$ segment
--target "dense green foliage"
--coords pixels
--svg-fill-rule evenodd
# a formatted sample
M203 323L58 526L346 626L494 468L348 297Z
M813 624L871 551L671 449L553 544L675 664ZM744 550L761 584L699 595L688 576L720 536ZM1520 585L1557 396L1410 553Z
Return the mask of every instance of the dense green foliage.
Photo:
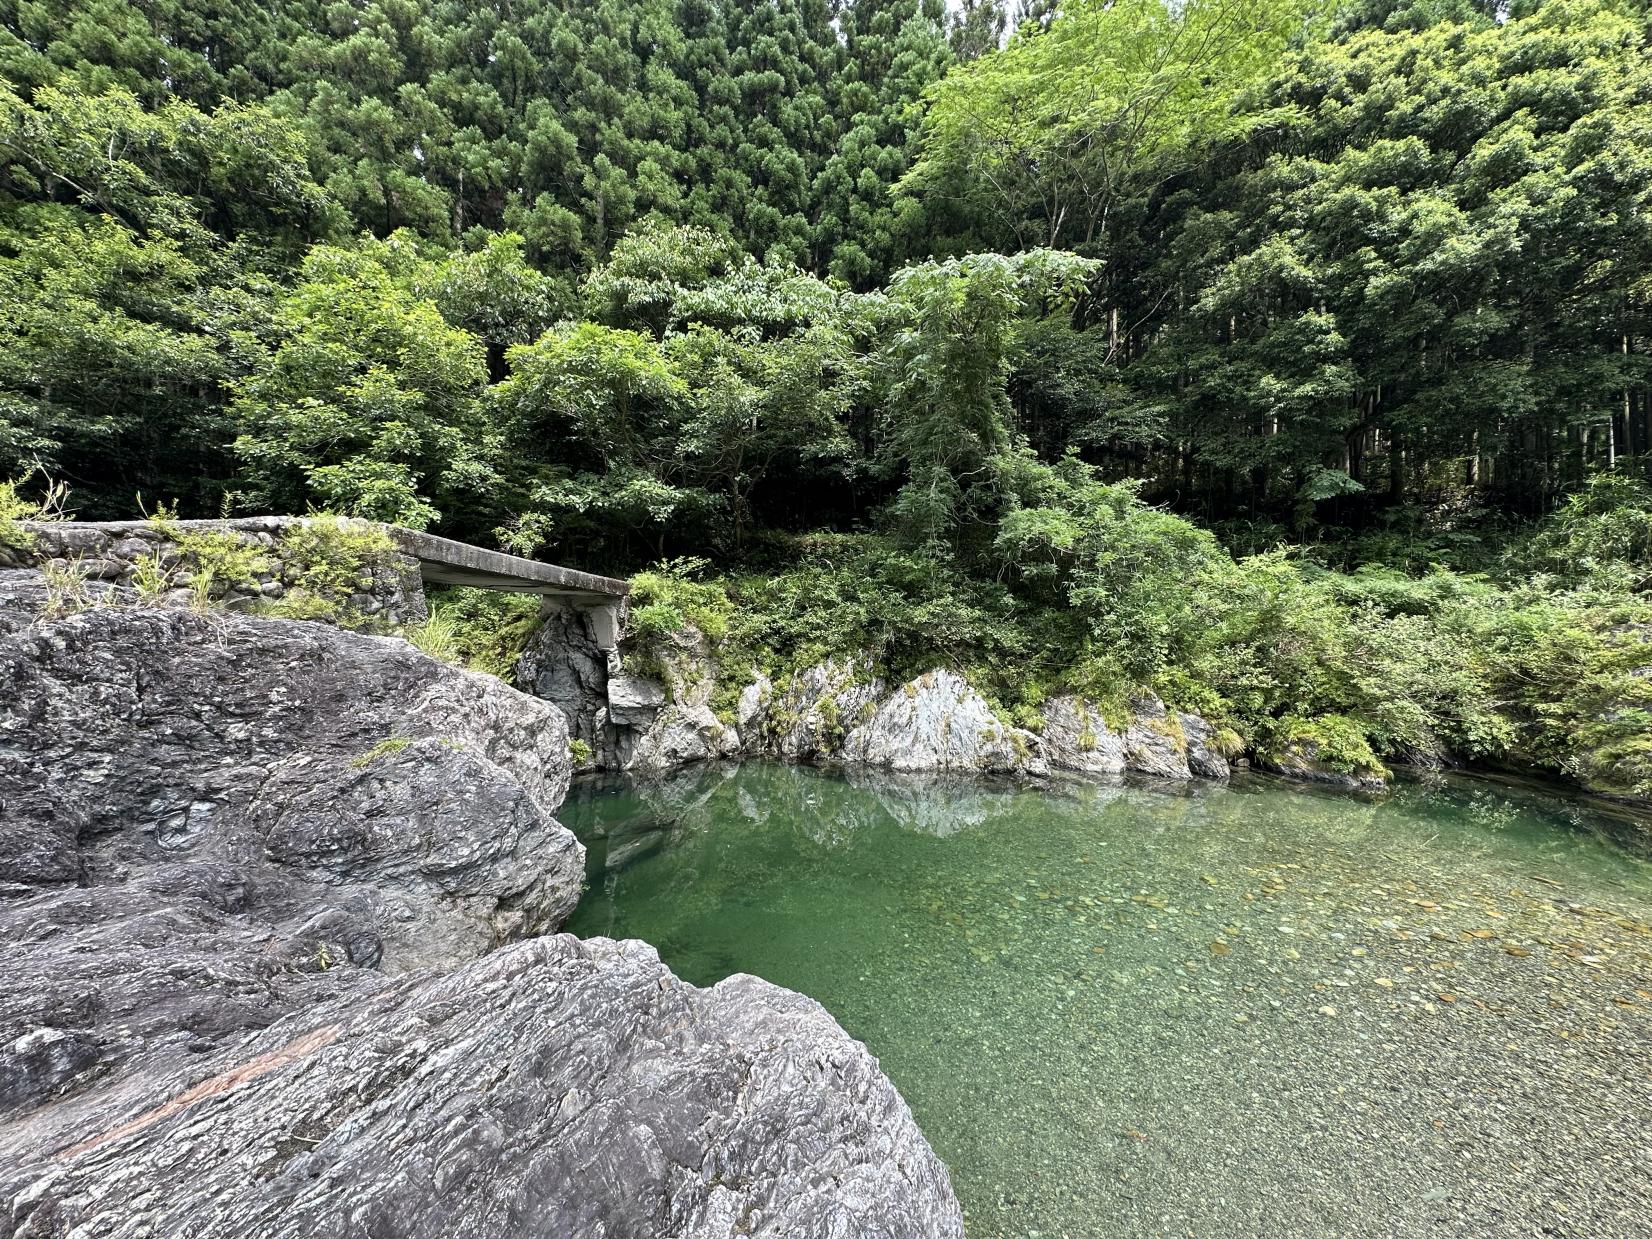
M514 682L517 662L537 627L540 601L535 595L513 594L463 587L428 590L428 620L409 629L407 634L414 644L433 656Z
M1652 603L1625 591L1624 581L1652 572L1652 561L1625 528L1644 530L1652 515L1652 491L1606 476L1507 550L1499 578L1437 568L1419 577L1372 564L1350 574L1329 570L1309 556L1278 551L1235 559L1205 530L1141 501L1133 487L1099 482L1090 468L1072 459L1038 477L1043 505L1008 511L995 548L1020 565L1011 578L936 572L933 559L875 535L809 535L785 547L785 567L712 578L704 561L675 562L638 576L637 636L644 641L691 623L712 635L734 691L753 668L775 677L831 656L871 651L881 672L899 678L942 664L963 671L1014 723L1038 729L1038 706L1055 693L1081 693L1122 716L1127 694L1142 685L1234 732L1243 744L1262 754L1310 738L1328 761L1351 769L1380 770L1382 759L1428 765L1476 759L1569 773L1600 790L1645 797L1652 785ZM1603 549L1557 576L1543 572L1558 539Z
M570 0L212 3L0 0L0 471L9 512L56 478L84 516L131 515L140 492L189 514L324 508L426 528L613 573L680 561L640 580L638 624L713 623L737 657L770 666L833 650L875 648L893 669L940 657L967 669L1018 719L1058 688L1114 699L1141 684L1209 714L1259 749L1309 738L1346 765L1449 755L1530 760L1620 790L1652 791L1641 592L1652 578L1652 40L1643 6L1609 0L1216 0L941 5L937 0ZM498 670L528 617L453 598L421 638Z

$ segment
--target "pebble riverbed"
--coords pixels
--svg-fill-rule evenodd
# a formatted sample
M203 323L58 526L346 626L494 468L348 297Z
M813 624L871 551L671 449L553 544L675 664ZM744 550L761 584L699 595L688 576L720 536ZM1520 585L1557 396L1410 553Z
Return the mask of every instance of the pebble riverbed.
M1652 1231L1652 865L1614 841L1640 828L1545 790L1453 777L1366 799L1248 778L1230 788L1097 784L1014 787L749 764L705 769L652 785L594 781L576 785L563 817L590 845L590 886L570 932L646 938L682 977L703 985L743 970L815 996L879 1057L953 1175L972 1239L1027 1237L1553 1236L1634 1239Z

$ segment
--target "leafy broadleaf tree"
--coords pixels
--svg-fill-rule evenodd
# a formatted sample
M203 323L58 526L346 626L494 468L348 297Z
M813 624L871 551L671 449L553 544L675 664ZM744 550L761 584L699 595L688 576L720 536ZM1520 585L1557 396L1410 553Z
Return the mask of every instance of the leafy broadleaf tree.
M320 246L304 261L300 282L277 300L269 342L246 339L250 372L236 383L230 411L241 431L235 442L249 503L262 508L297 512L314 505L421 529L444 515L473 518L499 479L494 466L498 446L481 413L486 370L483 342L445 320L434 303L413 291L424 263L410 237L350 247Z
M605 527L656 544L663 531L708 509L710 498L670 479L685 389L658 342L645 333L584 323L555 327L532 343L515 346L507 355L512 375L490 394L508 443L532 464L517 469L523 506L502 533L508 544L528 554L542 547L566 547L572 539L600 539Z
M976 541L998 503L993 466L1016 442L1006 388L1015 323L1031 305L1075 299L1100 264L1053 251L1034 251L1014 257L980 255L907 267L893 277L887 293L887 325L875 362L882 384L883 417L876 460L884 476L899 479L900 488L887 513L898 536L907 545L923 547L942 560L958 545Z
M689 410L679 433L678 452L685 468L707 488L727 497L734 551L741 551L753 523L754 497L775 472L785 468L801 481L810 473L831 475L851 457L854 448L846 429L847 416L864 380L864 362L848 332L838 323L816 324L780 339L765 342L748 331L725 332L702 326L670 340L672 363L690 384Z
M928 92L922 157L901 184L916 195L955 189L995 216L1016 245L1085 247L1102 239L1118 198L1139 188L1161 157L1255 123L1232 106L1241 92L1264 75L1313 7L1298 0L1074 0L1049 24L1023 22L1009 46L962 65Z
M0 82L0 291L9 312L0 316L0 473L15 475L37 464L73 483L78 508L88 516L126 514L137 492L180 498L194 507L216 508L231 470L221 412L227 384L239 371L234 332L267 316L269 273L283 269L313 232L326 233L338 216L307 172L302 132L262 108L227 104L211 114L176 99L153 108L121 86L92 91L73 81L20 93Z

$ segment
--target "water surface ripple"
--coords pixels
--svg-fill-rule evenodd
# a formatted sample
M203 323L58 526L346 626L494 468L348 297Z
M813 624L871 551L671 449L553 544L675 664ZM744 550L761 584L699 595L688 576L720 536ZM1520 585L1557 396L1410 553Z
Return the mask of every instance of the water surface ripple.
M562 816L590 847L590 886L569 931L649 940L678 975L702 985L745 971L814 996L877 1055L952 1172L973 1239L1037 1236L1583 1236L1624 1239L1652 1232L1652 865L1611 845L1608 819L1560 797L1493 783L1454 779L1368 801L1260 780L1188 789L1083 783L1044 789L752 764L698 770L657 784L577 783Z

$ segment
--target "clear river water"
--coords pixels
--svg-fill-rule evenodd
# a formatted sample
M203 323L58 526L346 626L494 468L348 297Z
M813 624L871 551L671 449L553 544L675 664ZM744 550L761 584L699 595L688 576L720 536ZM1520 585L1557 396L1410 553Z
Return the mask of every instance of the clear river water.
M1225 788L1060 783L1046 789L751 763L693 771L659 783L577 782L561 815L589 847L589 886L569 932L646 939L684 980L703 985L745 971L815 997L879 1058L952 1174L972 1239L1072 1236L1647 1236L1652 1222L1652 864L1613 842L1623 824L1595 808L1539 789L1461 778L1407 784L1376 800L1247 778Z

